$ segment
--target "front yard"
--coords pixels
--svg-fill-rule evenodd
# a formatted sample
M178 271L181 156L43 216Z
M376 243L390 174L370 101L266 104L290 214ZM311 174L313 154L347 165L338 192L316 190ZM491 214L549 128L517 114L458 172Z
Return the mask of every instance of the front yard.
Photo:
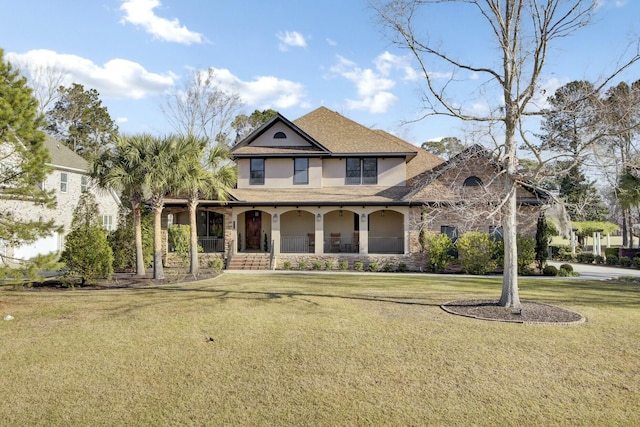
M640 425L640 284L596 281L521 279L521 298L561 306L585 315L588 322L577 326L533 326L483 321L447 314L438 305L454 299L500 297L500 279L421 275L291 274L225 274L213 279L196 282L120 289L30 290L14 291L9 287L0 287L0 316L12 315L14 320L0 322L0 417L3 425L416 425Z

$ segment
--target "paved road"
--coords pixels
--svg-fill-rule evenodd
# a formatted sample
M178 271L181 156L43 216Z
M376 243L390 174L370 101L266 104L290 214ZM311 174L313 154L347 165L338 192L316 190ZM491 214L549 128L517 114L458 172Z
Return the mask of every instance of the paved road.
M614 278L627 276L640 277L640 269L630 268L622 268L603 265L573 263L569 263L580 276L578 279L597 280L608 280ZM549 261L548 265L553 265L559 268L559 266L565 262Z

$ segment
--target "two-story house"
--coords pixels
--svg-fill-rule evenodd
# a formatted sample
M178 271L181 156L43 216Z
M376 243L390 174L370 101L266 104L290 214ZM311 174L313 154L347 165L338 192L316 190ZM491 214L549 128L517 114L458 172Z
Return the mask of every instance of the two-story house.
M120 201L116 194L110 191L96 189L89 176L89 166L86 160L51 136L46 135L44 143L50 154L50 160L48 164L53 169L42 184L43 188L49 190L54 190L56 199L56 209L50 209L25 201L1 199L0 208L15 212L20 216L29 220L41 218L45 220L54 219L56 224L63 227L63 231L59 233L55 232L32 243L14 247L2 245L1 249L7 259L23 260L32 258L37 255L63 251L64 245L64 238L71 228L73 213L83 192L90 191L95 194L104 228L111 231L116 228L117 224Z
M411 269L419 269L422 261L419 234L424 231L445 232L455 237L456 233L473 229L488 231L499 231L500 216L487 211L484 217L477 211L472 223L459 201L482 197L501 186L495 179L496 167L484 151L475 147L448 162L386 132L369 129L323 106L292 122L279 114L233 147L231 151L238 168L238 181L228 204L222 205L216 201L201 201L198 213L198 234L204 251L226 253L233 257L248 253L271 253L273 268L281 268L285 261L316 261L406 264ZM167 200L166 217L169 223L188 223L182 200ZM522 212L528 217L535 215L536 207L542 202L538 194L523 188L520 195ZM529 219L522 224L528 227L533 220Z

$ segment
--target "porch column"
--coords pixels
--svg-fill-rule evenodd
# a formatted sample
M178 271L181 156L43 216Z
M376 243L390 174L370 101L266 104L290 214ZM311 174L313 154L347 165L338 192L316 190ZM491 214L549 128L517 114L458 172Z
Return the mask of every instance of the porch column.
M592 234L593 241L592 248L592 254L595 255L593 256L598 255L597 250L597 244L596 240L597 234L598 233L594 232Z
M315 230L315 234L314 239L315 243L314 252L316 254L320 254L324 253L324 226L323 228L324 220L323 215L319 211L314 214Z
M273 252L276 256L280 254L281 237L280 230L280 214L276 213L271 214L272 219L271 224L271 239L273 243Z
M237 213L233 212L232 213L231 218L232 222L231 239L232 240L231 245L231 253L234 255L238 253L238 250L237 250L239 242L238 241L238 220Z
M409 216L410 216L408 209L407 211L404 215L403 227L404 233L404 254L409 254L410 252L410 220Z
M575 231L576 230L572 229L570 235L571 249L572 255L576 255L576 236Z
M359 247L359 254L368 254L368 223L369 219L367 213L361 212L360 215Z

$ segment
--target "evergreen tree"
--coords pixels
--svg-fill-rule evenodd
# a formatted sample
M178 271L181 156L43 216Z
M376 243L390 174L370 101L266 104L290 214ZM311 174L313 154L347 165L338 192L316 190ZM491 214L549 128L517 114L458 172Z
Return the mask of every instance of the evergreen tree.
M548 245L550 232L547 223L546 218L544 213L541 213L538 218L537 224L535 244L535 258L538 265L539 271L542 271L546 263L547 258L548 254Z
M0 48L0 194L2 201L0 205L0 241L7 245L16 246L29 243L60 229L54 225L54 221L30 220L23 216L12 202L17 201L21 203L29 202L52 209L55 205L55 198L52 193L41 189L40 186L51 169L45 165L49 160L49 154L43 143L45 135L41 130L44 123L42 117L37 114L37 102L28 86L25 78L9 63L4 62L3 56L4 52ZM0 272L0 276L12 273L4 264ZM3 259L1 265L13 260Z
M113 256L112 251L108 244L105 230L103 228L99 217L98 206L94 194L84 191L73 214L71 230L65 241L65 248L60 259L65 263L68 274L80 276L82 286L87 280L102 279L109 279L113 272Z
M231 124L231 126L236 132L234 144L238 142L247 136L252 132L257 129L278 114L278 112L272 109L268 109L262 111L256 110L248 116L245 114L241 114L236 117Z
M134 216L131 208L123 206L120 210L119 215L117 229L108 234L107 239L112 250L114 259L113 264L114 270L135 270L136 264L136 258ZM152 217L148 209L143 207L141 213L141 222L142 250L145 267L150 267L152 262L153 252L153 230Z
M85 90L83 86L75 83L68 88L62 86L58 89L59 97L52 109L47 112L47 131L83 157L89 160L97 156L106 149L108 145L112 144L118 133L117 126L108 113L107 109L99 98L99 94L95 89Z

